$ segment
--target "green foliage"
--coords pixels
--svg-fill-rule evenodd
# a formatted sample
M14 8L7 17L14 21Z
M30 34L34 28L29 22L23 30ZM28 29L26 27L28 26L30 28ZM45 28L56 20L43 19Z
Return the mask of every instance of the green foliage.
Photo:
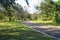
M58 12L60 9L60 7L59 2L54 2L51 0L45 0L45 2L42 2L41 5L40 10L42 10L42 14L43 12L46 16L47 14L47 18L51 17L52 20L55 20L55 22L58 22L59 16L58 17Z
M4 17L3 19L5 18L4 16L5 16L9 18L10 22L11 20L17 20L21 18L26 17L26 15L25 15L27 13L27 11L25 12L23 9L21 5L15 3L15 0L0 0L0 3L1 5L0 6L2 9L0 9L1 10L3 9L4 11L2 11L4 15L3 16L0 16L0 18ZM24 12L25 12L25 13ZM2 13L1 14L2 14Z
M15 2L15 0L0 0L0 4L8 11L9 20L11 20L11 15L12 17L11 9L13 8L10 8L14 6L13 5Z

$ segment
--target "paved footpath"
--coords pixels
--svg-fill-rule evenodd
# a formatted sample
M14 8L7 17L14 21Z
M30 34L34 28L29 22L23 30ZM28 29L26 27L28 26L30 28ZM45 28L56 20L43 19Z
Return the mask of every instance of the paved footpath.
M27 26L37 30L41 32L43 32L47 34L60 39L60 28L56 28L56 26L49 26L42 24L38 23L34 23L30 21L24 21L23 23Z

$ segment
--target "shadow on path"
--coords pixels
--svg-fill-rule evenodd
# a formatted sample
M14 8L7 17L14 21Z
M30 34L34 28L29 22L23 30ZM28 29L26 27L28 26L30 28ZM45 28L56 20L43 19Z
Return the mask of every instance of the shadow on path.
M39 23L33 23L30 21L24 21L23 23L29 27L31 27L32 28L40 31L50 35L60 39L60 28L56 28L56 26L49 26Z

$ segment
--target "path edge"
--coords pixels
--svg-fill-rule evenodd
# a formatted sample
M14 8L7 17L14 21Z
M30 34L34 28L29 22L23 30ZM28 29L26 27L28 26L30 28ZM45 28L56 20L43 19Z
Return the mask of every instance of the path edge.
M43 34L51 37L57 40L60 40L60 38L57 38L48 34L35 29L29 26L29 27L23 23L22 23L24 26L29 28L33 30Z

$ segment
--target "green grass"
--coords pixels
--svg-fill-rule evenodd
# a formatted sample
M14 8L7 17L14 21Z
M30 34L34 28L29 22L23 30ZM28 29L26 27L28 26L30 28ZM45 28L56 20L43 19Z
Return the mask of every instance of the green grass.
M31 22L38 23L52 23L54 21L50 20L52 21L44 21L38 20L34 20Z
M36 23L38 23L48 25L56 26L60 26L60 24L55 23L52 21L44 21L36 20L31 22Z
M20 22L0 22L0 40L56 40L48 36L38 32L34 31L31 29L26 27Z

